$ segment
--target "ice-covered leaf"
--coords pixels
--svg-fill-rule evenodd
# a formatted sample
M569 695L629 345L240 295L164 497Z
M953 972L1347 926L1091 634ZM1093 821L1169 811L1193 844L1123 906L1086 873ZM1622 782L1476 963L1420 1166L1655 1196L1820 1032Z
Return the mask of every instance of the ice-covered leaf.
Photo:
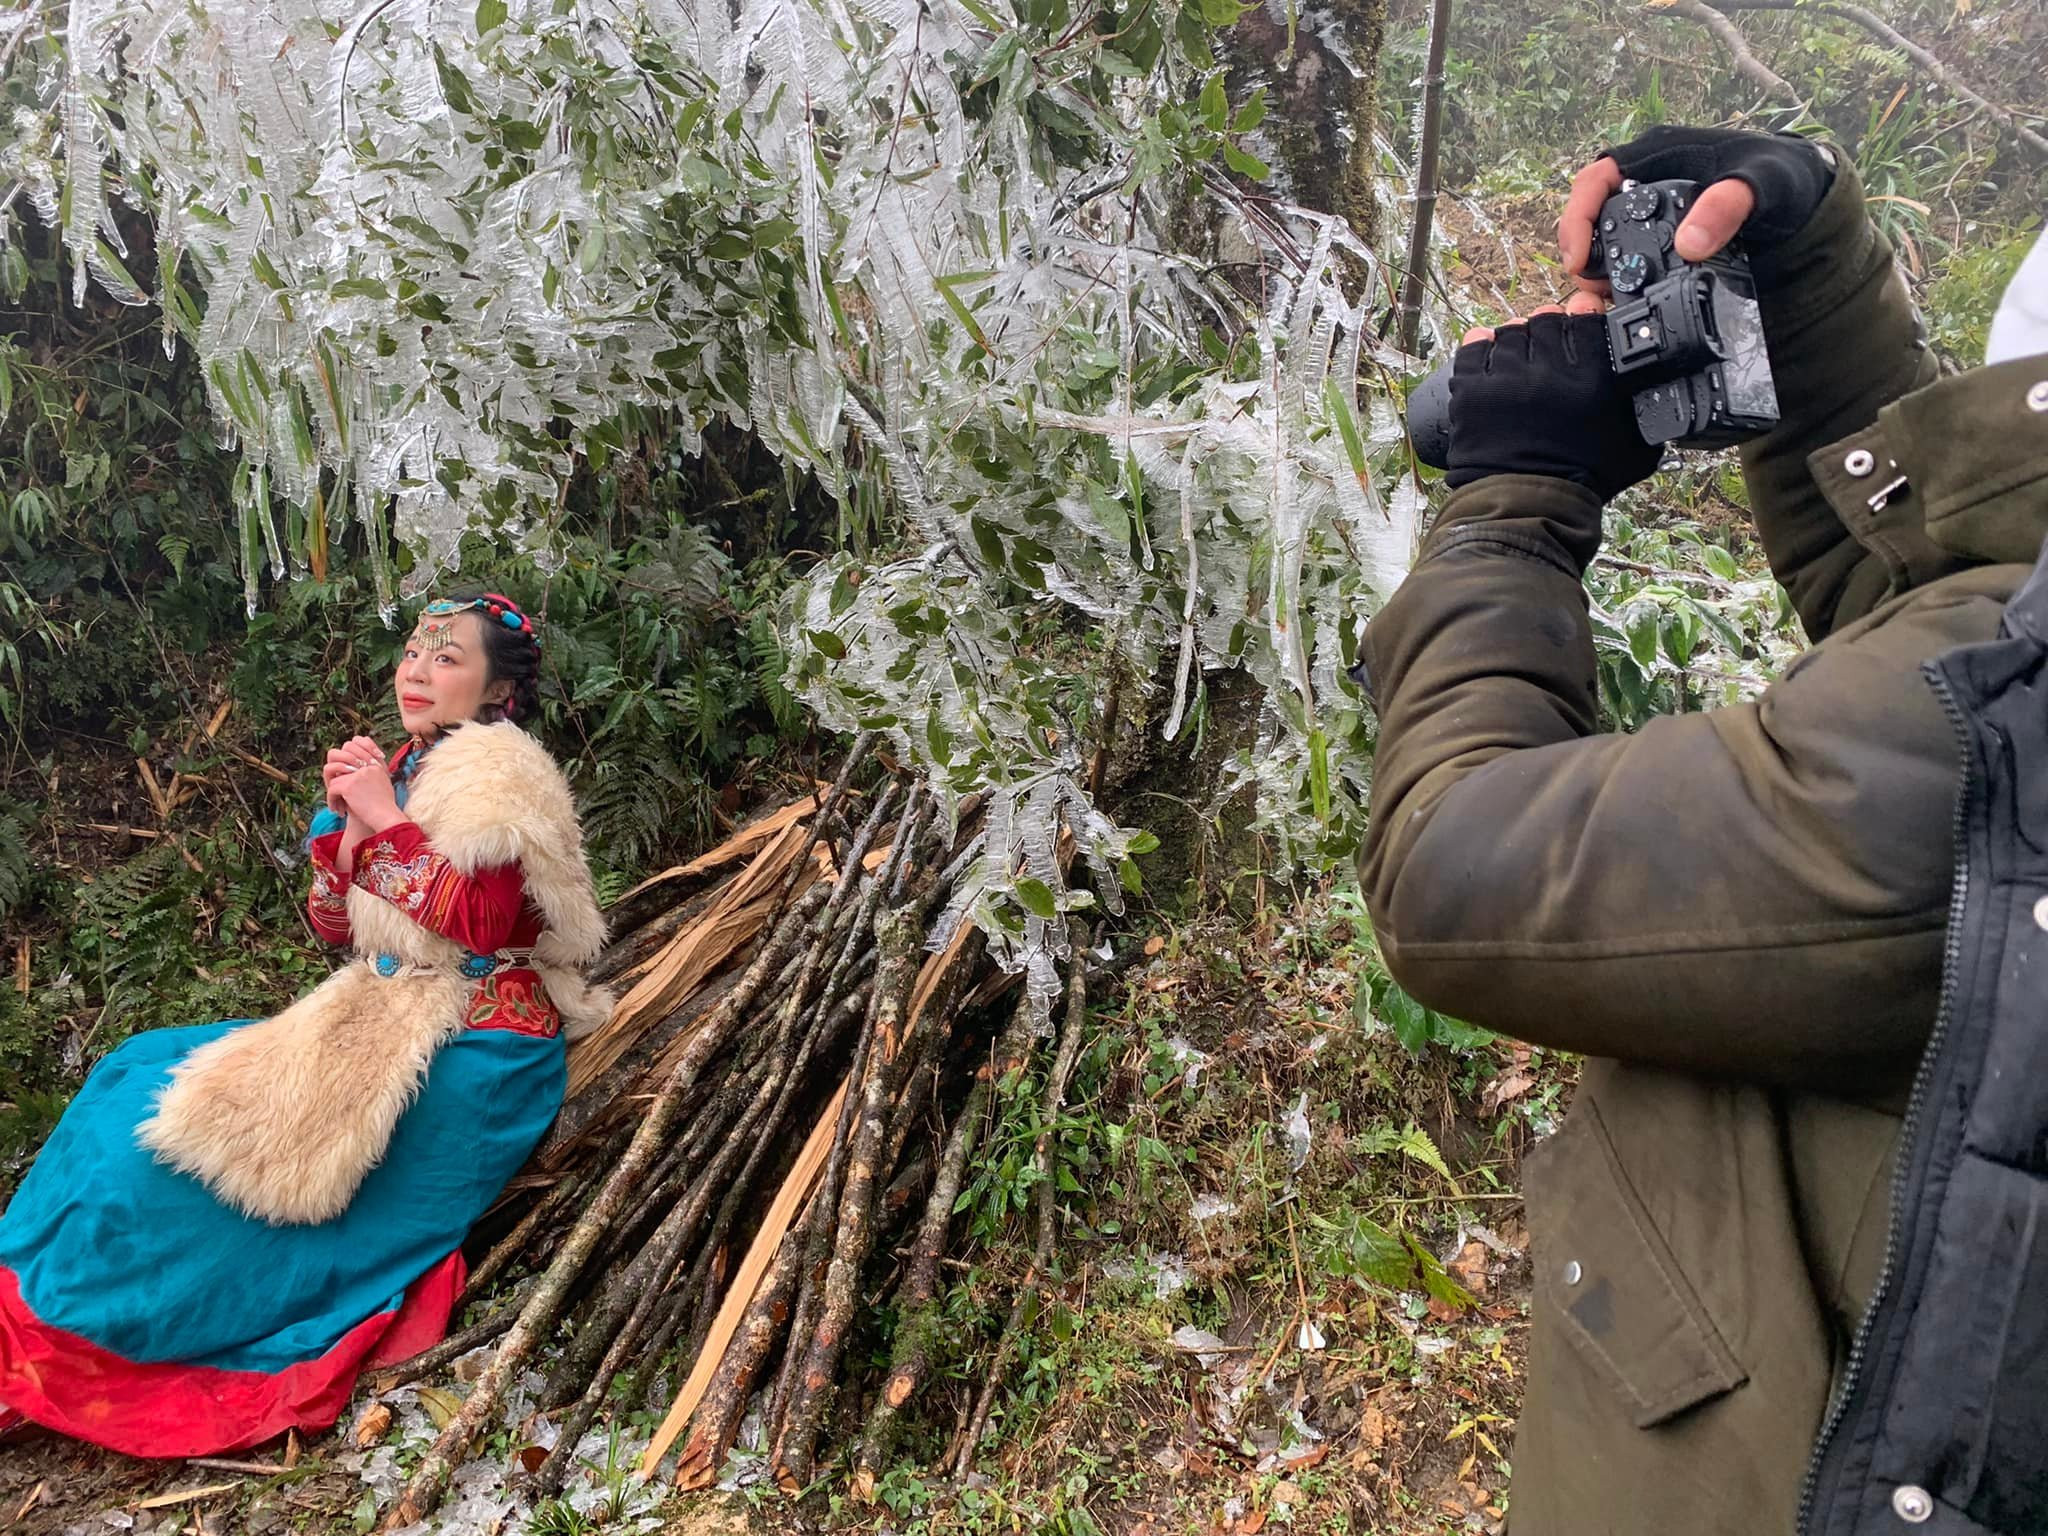
M195 348L219 433L246 461L234 501L251 604L303 553L283 546L289 511L320 497L333 520L356 519L381 608L437 582L476 535L546 550L554 511L579 461L605 469L649 421L694 452L713 419L749 432L867 527L881 508L881 569L822 561L782 614L789 687L826 727L885 729L954 813L969 793L985 796L986 828L937 938L971 920L1043 1014L1058 999L1069 912L1122 906L1136 844L1089 800L1085 724L1066 718L1079 661L1027 640L1054 609L1085 619L1140 679L1167 668L1173 694L1153 716L1172 739L1199 717L1208 673L1245 667L1267 698L1256 742L1229 765L1225 792L1247 789L1280 858L1329 868L1363 827L1370 723L1344 671L1359 627L1405 573L1420 513L1385 381L1415 370L1379 339L1380 256L1339 220L1242 192L1211 160L1255 181L1259 93L1232 107L1203 31L1235 17L1238 0L1208 0L1147 50L1100 49L1101 71L1042 68L1072 41L1054 12L881 0L476 0L451 12L406 0L333 11L302 0L70 0L65 53L13 50L15 117L0 144L0 176L61 239L73 286L141 302L116 203L155 218L166 342ZM1177 249L1189 229L1215 248Z

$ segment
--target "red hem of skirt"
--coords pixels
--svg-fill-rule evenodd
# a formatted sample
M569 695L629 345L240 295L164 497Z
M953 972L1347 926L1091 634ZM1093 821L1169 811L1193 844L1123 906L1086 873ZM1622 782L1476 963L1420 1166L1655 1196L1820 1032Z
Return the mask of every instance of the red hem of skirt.
M352 1329L323 1356L272 1373L167 1363L133 1363L77 1335L42 1323L22 1300L15 1272L0 1265L0 1406L45 1427L128 1455L162 1458L208 1455L248 1449L294 1428L311 1433L325 1430L341 1416L363 1370L404 1360L440 1341L466 1279L466 1265L458 1249L409 1286L399 1307L370 1317Z

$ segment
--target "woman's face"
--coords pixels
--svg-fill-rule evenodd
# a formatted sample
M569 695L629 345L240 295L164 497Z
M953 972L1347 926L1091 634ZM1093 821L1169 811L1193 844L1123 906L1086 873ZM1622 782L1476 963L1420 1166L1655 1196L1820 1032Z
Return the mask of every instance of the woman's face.
M485 703L501 703L510 691L504 683L489 682L481 615L472 610L449 614L423 613L396 669L394 688L403 726L408 733L430 741L444 729L475 719Z

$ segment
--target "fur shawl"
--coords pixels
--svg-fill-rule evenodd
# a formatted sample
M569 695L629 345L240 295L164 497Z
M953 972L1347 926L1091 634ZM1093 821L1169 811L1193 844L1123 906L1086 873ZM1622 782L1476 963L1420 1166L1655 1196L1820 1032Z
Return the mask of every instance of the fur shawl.
M455 969L464 951L361 887L350 886L347 897L355 959L280 1015L233 1031L193 1052L173 1070L138 1138L159 1160L201 1179L224 1204L273 1224L318 1224L339 1215L383 1155L399 1118L416 1097L437 1048L464 1027L475 984ZM565 778L545 749L513 723L464 726L436 745L414 779L405 809L438 853L463 875L515 862L521 867L527 901L544 920L531 960L573 1039L608 1017L613 997L582 977L603 946L604 926L583 852L580 826ZM408 967L394 978L377 975L369 957L397 955Z

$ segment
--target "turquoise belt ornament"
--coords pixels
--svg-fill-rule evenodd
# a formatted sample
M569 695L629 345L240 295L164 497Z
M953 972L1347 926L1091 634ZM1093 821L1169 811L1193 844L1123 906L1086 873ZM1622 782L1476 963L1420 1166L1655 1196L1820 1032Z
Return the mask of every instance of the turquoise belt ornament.
M456 965L459 973L466 978L476 980L490 976L512 957L466 952ZM406 962L399 956L389 953L379 953L372 962L377 975L387 978L396 977L406 968Z

